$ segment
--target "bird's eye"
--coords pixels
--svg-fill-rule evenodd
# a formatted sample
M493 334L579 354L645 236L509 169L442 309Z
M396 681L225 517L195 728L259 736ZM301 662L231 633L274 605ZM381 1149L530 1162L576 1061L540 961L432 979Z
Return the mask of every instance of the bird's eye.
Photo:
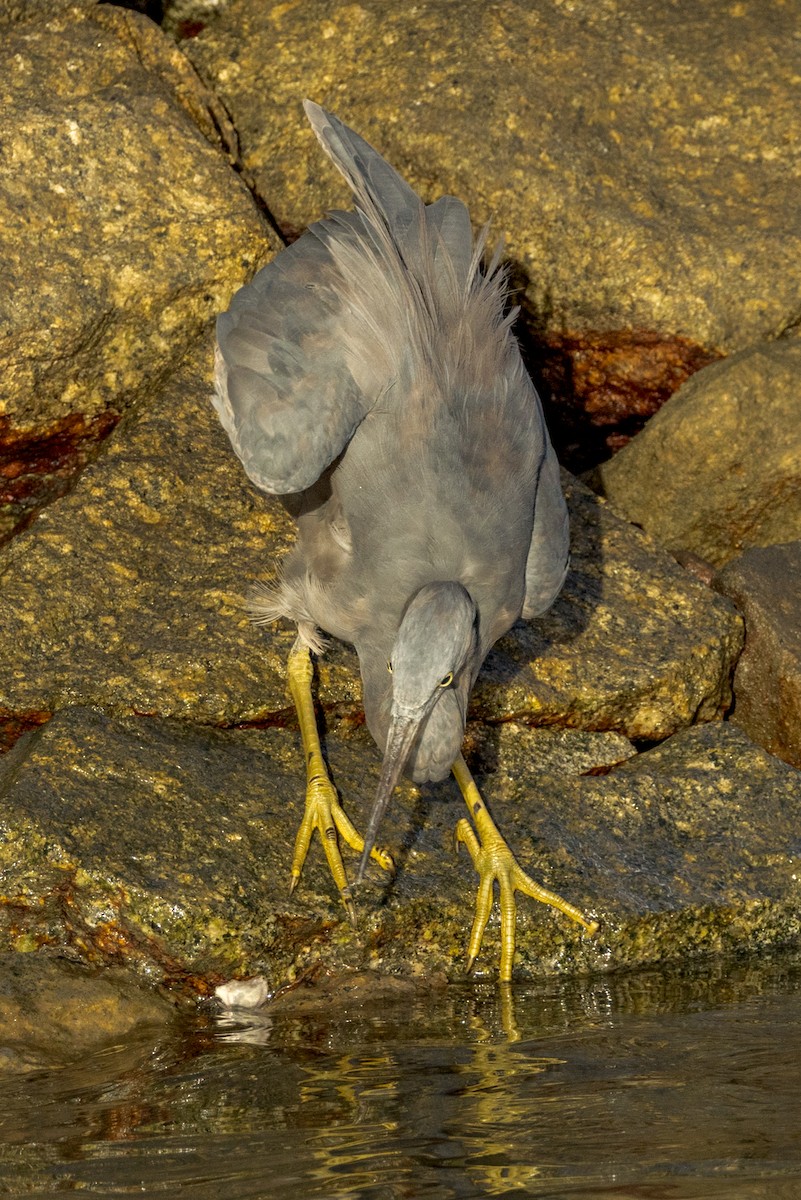
M389 673L391 674L393 673L393 669L392 664L390 660L387 660L386 666Z
M453 680L453 673L449 672L439 683L438 685L440 688L444 688L449 687Z

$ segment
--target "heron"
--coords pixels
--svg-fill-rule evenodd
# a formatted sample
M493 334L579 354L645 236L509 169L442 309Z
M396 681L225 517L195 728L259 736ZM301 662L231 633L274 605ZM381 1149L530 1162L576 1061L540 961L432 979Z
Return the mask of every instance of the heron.
M350 921L356 923L353 886L362 880L370 858L389 871L395 866L388 850L376 844L381 821L402 772L418 783L454 776L470 814L456 824L455 841L466 848L480 877L466 959L470 971L479 954L498 883L501 931L500 979L510 981L515 953L517 891L553 906L592 934L597 923L524 872L494 822L461 753L471 690L490 647L520 618L535 618L550 607L562 588L570 559L567 509L539 398L523 364L507 304L508 285L499 249L486 265L487 227L475 239L466 204L449 194L428 205L371 145L325 109L306 99L304 109L319 143L351 187L355 208L326 214L243 286L217 321L214 405L236 454L255 487L282 498L297 523L297 539L275 579L251 597L251 616L264 623L287 617L298 630L286 667L308 768L305 810L295 843L289 889L294 891L316 830ZM365 836L351 824L324 761L312 698L313 660L331 636L355 647L360 666L366 722L384 757ZM351 885L338 839L362 856Z

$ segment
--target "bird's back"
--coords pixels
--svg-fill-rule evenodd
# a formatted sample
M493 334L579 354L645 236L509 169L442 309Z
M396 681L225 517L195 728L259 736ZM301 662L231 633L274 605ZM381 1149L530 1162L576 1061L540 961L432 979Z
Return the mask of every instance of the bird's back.
M218 318L217 410L234 447L252 480L266 491L280 494L303 491L314 483L345 448L362 419L412 377L420 377L459 329L479 331L484 349L500 340L484 337L488 327L508 341L504 280L494 265L482 273L483 236L474 244L468 213L462 201L447 195L428 207L376 151L329 113L306 101L307 112L321 143L355 190L356 212L336 212L314 225L236 294L228 311Z
M389 638L412 591L433 579L456 579L474 593L485 623L482 638L488 645L520 614L538 471L547 442L538 400L523 367L505 308L505 280L496 263L482 271L484 235L474 240L466 207L452 196L427 206L375 150L330 114L307 102L306 111L321 143L353 188L357 212L331 214L260 272L219 320L218 412L250 477L267 492L295 493L300 537L273 609L356 643Z
M538 468L544 449L536 397L524 378L497 376L491 385L469 384L437 370L410 379L407 385L387 394L358 427L332 477L332 511L341 511L354 551L341 563L341 576L329 586L328 602L341 595L353 628L332 631L356 643L366 635L352 598L370 594L383 597L383 605L369 609L369 623L387 639L393 637L406 602L422 585L439 580L458 581L472 594L480 613L482 640L488 646L519 616L523 603L526 561L531 538Z

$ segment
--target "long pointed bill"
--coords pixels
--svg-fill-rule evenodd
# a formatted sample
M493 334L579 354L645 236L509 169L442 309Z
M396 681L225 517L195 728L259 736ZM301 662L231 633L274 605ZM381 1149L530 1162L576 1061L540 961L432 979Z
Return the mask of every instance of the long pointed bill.
M381 774L368 825L365 834L365 844L355 881L357 884L362 881L378 832L379 827L421 724L421 720L408 717L395 717L392 722L388 733Z

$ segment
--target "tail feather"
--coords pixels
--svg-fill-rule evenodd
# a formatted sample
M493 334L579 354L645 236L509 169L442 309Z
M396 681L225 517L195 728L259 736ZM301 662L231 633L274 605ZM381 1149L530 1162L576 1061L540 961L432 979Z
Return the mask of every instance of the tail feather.
M362 240L340 239L335 221L330 218L318 228L342 269L345 286L353 285L353 303L367 329L386 320L386 299L394 297L393 327L406 330L405 344L421 346L435 338L437 330L459 324L470 309L483 311L486 325L502 333L506 283L504 271L498 269L502 246L497 249L488 271L481 271L488 231L486 227L474 240L467 207L454 196L445 196L427 207L406 182L369 143L320 106L306 99L303 107L321 145L351 187L363 224ZM371 293L370 276L374 276L377 289L385 303Z
M435 264L452 275L452 284L463 298L467 294L471 281L480 265L486 235L482 235L477 244L478 258L474 254L472 229L466 204L455 197L445 195L426 208L426 221L434 235L433 251Z
M405 234L418 225L424 210L422 202L410 186L372 146L332 114L310 100L304 100L304 110L322 147L348 182L361 208L372 222L378 221L394 233L401 243L406 241Z
M420 388L433 399L441 383L463 395L483 388L490 394L516 354L508 331L511 315L504 315L505 277L496 260L486 273L482 269L486 230L474 240L467 210L461 201L449 195L426 207L406 182L366 141L309 100L304 106L320 143L353 188L357 212L335 212L313 226L235 295L227 312L218 318L215 404L224 427L252 482L271 494L295 493L310 487L342 451L364 418L391 389ZM264 616L277 611L269 598L260 610ZM279 593L286 602L299 603L283 588ZM306 620L298 608L293 619Z
M435 307L435 288L431 273L431 261L425 205L411 187L372 146L332 114L310 100L304 100L304 110L321 145L351 187L357 206L365 218L368 236L373 240L384 269L389 271L402 291L416 289L430 312Z

